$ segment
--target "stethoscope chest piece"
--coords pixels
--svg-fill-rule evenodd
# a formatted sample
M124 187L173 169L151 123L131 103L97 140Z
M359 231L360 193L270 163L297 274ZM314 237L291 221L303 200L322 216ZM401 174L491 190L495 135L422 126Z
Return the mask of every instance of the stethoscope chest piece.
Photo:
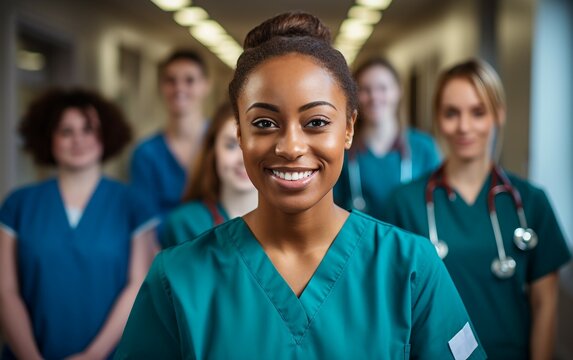
M443 259L448 255L449 249L448 244L441 240L437 240L439 241L435 244L435 248L439 257L442 259Z
M494 259L491 265L491 270L495 276L501 279L506 279L511 277L514 275L516 267L516 261L511 257L506 257L503 259L498 258Z
M361 196L358 196L353 199L352 200L352 204L355 209L362 211L364 211L366 207L366 203L365 199Z
M521 250L531 250L536 246L538 242L538 238L536 232L530 228L518 227L514 232L514 242L517 247Z

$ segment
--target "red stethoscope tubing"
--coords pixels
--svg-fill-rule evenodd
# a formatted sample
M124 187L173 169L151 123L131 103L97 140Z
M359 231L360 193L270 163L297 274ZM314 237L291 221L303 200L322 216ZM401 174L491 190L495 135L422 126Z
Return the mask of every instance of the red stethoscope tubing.
M214 221L214 225L219 225L225 222L224 218L218 209L216 204L211 201L204 201L205 206L207 207Z

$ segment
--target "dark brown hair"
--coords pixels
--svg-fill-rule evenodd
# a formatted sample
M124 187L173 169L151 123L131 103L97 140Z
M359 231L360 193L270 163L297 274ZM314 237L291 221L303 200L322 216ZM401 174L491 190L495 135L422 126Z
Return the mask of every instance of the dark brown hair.
M235 74L229 86L229 95L237 121L239 118L237 100L250 73L262 63L271 58L293 53L309 56L330 73L345 92L347 100L347 115L349 119L357 107L357 95L356 86L346 62L342 54L330 45L330 30L316 17L307 13L297 12L288 12L276 16L263 22L248 33L244 42L244 52L238 59Z
M96 93L85 89L74 89L70 90L58 89L51 89L32 102L19 125L19 133L23 140L23 149L31 154L38 165L57 165L52 152L53 135L62 119L63 112L71 108L78 109L88 122L92 117L91 113L95 110L99 120L99 138L103 146L102 163L120 153L131 139L131 129L119 108Z
M185 49L178 49L173 52L165 59L161 62L160 69L160 75L163 76L166 68L171 64L177 61L187 61L194 64L198 66L205 77L209 76L208 68L207 64L202 56L197 52L193 50Z
M217 165L216 162L215 147L216 139L224 125L230 120L234 119L233 109L230 103L226 102L219 107L209 127L203 142L201 150L198 155L191 168L191 176L187 184L183 199L184 202L198 200L215 203L219 202L221 183L216 169Z

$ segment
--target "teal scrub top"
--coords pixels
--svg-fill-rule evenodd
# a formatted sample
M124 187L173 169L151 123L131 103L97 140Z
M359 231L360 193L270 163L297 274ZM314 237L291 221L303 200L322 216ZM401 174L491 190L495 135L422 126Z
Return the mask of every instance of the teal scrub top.
M520 250L513 244L513 230L520 225L511 195L503 193L496 196L495 203L507 255L513 257L518 265L514 277L503 280L496 277L490 269L492 261L498 256L494 235L487 206L488 193L492 177L490 173L473 205L468 205L457 193L453 201L449 200L443 187L434 190L435 211L438 237L449 245L449 252L444 262L466 306L485 349L491 359L529 359L529 339L531 328L531 310L527 289L529 284L555 271L571 258L564 238L547 197L543 191L512 175L508 175L514 187L520 192L528 225L538 233L539 242L535 249L527 251ZM386 221L423 236L429 236L424 192L430 175L399 188L388 201L384 217Z
M207 205L202 201L192 201L179 207L169 214L164 224L163 232L161 242L163 247L166 248L186 242L194 239L199 235L215 226L215 220L214 216ZM225 221L229 220L229 216L220 203L216 207L219 216Z
M297 297L275 268L242 218L233 219L205 233L195 240L163 251L157 257L137 297L117 352L116 359L204 359L406 359L410 357L425 359L485 359L485 354L473 332L467 312L445 268L431 245L422 239L358 212L352 212L322 260L304 291Z
M70 226L57 179L53 178L17 189L9 195L0 208L0 228L16 238L19 290L29 316L35 342L43 359L62 359L85 350L101 330L118 297L127 284L132 241L137 234L151 228L154 223L152 213L127 186L106 177L102 177L85 208L78 224L74 227ZM14 354L5 346L1 359L15 359Z
M366 203L366 207L363 211L376 218L380 219L388 196L397 187L401 184L401 155L398 148L392 150L380 158L369 150L365 148L354 155L358 161L363 197ZM411 153L412 171L412 180L417 178L437 168L440 163L440 157L438 149L432 137L419 131L408 129L406 133L406 141ZM341 175L334 189L335 202L340 206L346 209L352 209L352 195L351 191L348 164L348 158L346 158Z

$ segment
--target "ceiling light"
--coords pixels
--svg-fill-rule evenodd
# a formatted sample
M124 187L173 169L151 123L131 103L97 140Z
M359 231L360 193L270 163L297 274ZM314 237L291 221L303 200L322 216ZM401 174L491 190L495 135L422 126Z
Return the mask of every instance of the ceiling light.
M393 0L357 0L356 3L363 6L379 10L384 10L389 6L392 1Z
M191 1L189 0L151 0L151 1L164 11L173 11L178 10L187 6L190 5Z
M23 70L30 71L39 71L43 69L45 65L45 59L44 55L40 53L23 50L19 50L17 54L17 63L19 68Z
M174 15L174 20L180 25L185 26L189 26L197 24L199 22L204 20L208 18L208 14L203 8L197 7L187 7L177 11Z
M370 8L358 5L355 5L349 10L348 15L349 18L355 19L367 24L375 24L379 22L382 16L381 12L375 9Z
M345 39L361 39L365 40L370 36L373 30L372 25L366 24L360 21L353 19L347 19L341 24L340 31L340 36Z

